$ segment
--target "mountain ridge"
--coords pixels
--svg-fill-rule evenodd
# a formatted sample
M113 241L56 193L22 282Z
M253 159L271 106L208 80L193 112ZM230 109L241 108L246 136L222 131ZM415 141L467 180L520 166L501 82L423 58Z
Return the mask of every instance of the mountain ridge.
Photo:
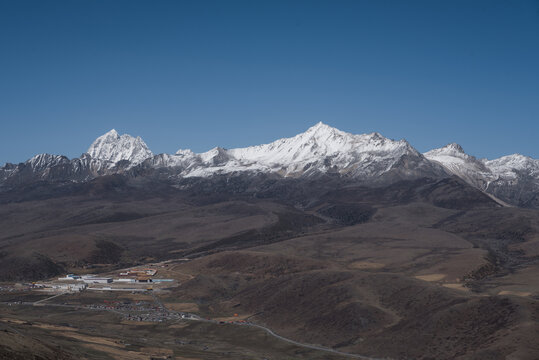
M375 184L423 177L440 178L455 175L477 188L513 205L536 207L539 190L539 160L517 154L509 155L494 160L478 159L466 153L460 145L452 143L440 148L421 153L405 140L395 140L387 138L376 132L368 134L352 134L319 122L302 133L292 137L279 139L269 143L241 148L228 149L217 147L202 153L195 153L188 149L180 149L174 154L154 154L141 138L119 133L113 129L97 138L82 156L70 159L62 155L39 154L20 164L7 164L0 168L0 186L40 180L86 181L99 176L117 174L165 173L168 178L209 177L216 175L274 173L280 176L303 178L329 174L355 179L361 182Z

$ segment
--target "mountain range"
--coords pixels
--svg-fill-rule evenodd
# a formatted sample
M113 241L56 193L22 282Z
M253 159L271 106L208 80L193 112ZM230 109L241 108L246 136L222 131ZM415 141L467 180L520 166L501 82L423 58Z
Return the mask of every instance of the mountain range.
M81 157L41 154L19 164L7 164L0 168L0 289L0 359L26 359L38 354L44 359L96 358L98 348L103 357L133 358L140 349L171 349L158 354L178 354L192 358L245 359L343 359L351 356L308 352L320 346L370 359L467 360L537 359L539 242L538 181L538 161L521 155L512 155L493 160L477 159L454 143L422 154L405 140L395 141L377 133L354 135L320 123L298 135L257 146L234 149L215 148L202 154L182 149L173 154L154 154L140 137L119 134L114 129L96 139ZM62 300L18 284L57 278L67 273L109 276L139 266L154 268L163 276L176 280L148 293L93 291L62 295ZM114 313L97 312L104 302L145 301L155 298L155 313L162 313L161 304L220 322L172 320L149 323L128 321ZM219 321L236 317L308 346L299 350L261 331ZM79 339L96 339L129 346L82 347ZM96 303L95 317L79 312ZM44 306L26 305L36 300Z
M500 203L533 208L539 207L539 160L517 154L505 156L494 160L479 159L465 153L461 146L454 143L422 154L405 140L394 141L376 133L356 135L339 130L320 122L304 132L293 137L280 139L268 144L233 149L215 148L203 153L195 153L190 150L180 149L174 154L154 154L140 137L135 137L112 130L96 139L81 157L71 159L61 155L39 154L23 163L15 164L8 163L0 168L0 190L8 190L20 184L26 184L37 181L67 181L84 182L103 175L122 174L128 176L156 176L170 180L190 178L205 178L217 175L241 175L273 174L280 177L303 178L313 178L326 175L340 177L371 185L393 183L397 181L424 178L441 178L455 176L486 193L497 198Z

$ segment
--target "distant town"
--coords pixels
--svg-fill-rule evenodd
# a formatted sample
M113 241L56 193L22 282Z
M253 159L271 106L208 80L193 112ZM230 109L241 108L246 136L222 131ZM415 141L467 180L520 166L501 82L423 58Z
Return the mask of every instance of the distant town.
M135 267L126 270L118 272L116 277L113 275L105 275L89 274L79 275L71 273L53 280L37 282L22 285L34 289L53 293L74 292L79 292L87 290L98 290L138 292L153 291L154 287L159 288L166 284L171 285L176 282L174 279L156 277L158 273L157 268L147 267L143 267L139 268Z

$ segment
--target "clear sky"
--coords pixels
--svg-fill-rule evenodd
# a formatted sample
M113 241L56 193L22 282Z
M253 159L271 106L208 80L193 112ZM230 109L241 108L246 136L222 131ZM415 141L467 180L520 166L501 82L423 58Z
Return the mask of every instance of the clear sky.
M275 1L194 0L190 1L88 0L50 1L0 0L0 162L20 162L40 152L79 156L96 137L115 127L119 132L140 135L155 153L174 153L179 147L201 152L216 146L231 148L269 142L281 137L296 135L319 121L353 133L377 132L394 139L405 138L421 152L456 141L471 155L492 158L519 152L539 159L539 2L534 0L390 1L381 0Z

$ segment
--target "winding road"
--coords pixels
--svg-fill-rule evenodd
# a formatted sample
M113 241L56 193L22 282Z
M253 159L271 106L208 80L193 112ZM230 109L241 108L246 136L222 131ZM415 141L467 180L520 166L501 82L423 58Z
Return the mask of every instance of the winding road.
M256 328L262 330L271 336L279 340L301 347L313 350L321 351L352 358L367 360L391 360L387 358L375 358L363 355L344 352L330 348L311 344L303 343L287 338L275 333L273 330L264 326L249 322L241 323L234 322L236 323L226 323L232 325ZM102 309L104 308L94 309L88 308L77 305L63 304L45 303L45 301L64 294L62 293L51 297L34 302L23 302L18 304L11 302L8 304L13 305L23 305L46 306L74 308L97 311L108 311L119 314L123 313L113 309ZM161 308L167 313L172 313L180 315L183 315L183 319L189 321L196 321L216 324L220 324L220 321L203 318L195 314L169 311L154 292L150 293L160 308ZM1 302L5 304L9 302Z

